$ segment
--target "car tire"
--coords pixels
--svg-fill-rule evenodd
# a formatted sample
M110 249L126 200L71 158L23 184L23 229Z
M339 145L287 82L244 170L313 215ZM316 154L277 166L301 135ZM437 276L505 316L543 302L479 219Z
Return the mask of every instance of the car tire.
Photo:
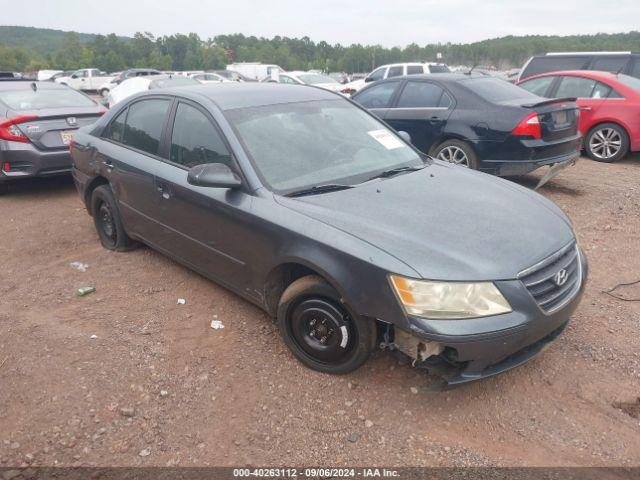
M110 92L109 89L102 89L100 92L101 97L106 99Z
M629 150L629 137L624 128L617 124L613 123L602 123L592 128L585 138L584 147L588 156L593 160L606 163L614 162L624 157Z
M284 341L296 358L309 368L325 373L342 374L352 372L366 362L375 345L377 332L375 322L354 314L342 303L338 292L319 276L309 275L295 281L287 287L281 297L277 312L277 323Z
M437 146L432 152L432 156L441 160L467 167L476 170L478 169L478 162L476 154L470 145L463 141L452 139L451 140L447 140Z
M118 251L125 251L130 250L136 247L136 243L125 232L115 198L112 191L108 185L100 185L92 192L91 201L91 209L93 216L95 227L103 247L109 250Z

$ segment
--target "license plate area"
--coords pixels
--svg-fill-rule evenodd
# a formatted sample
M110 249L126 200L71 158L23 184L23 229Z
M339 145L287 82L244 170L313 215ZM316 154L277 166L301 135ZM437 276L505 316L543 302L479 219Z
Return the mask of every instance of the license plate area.
M60 132L61 139L64 145L69 145L73 139L74 138L75 130L66 130L68 131L64 131Z

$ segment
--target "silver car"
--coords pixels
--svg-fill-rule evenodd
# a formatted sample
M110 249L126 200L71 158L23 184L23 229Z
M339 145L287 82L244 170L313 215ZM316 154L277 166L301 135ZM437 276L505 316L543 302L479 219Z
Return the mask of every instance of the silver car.
M86 95L68 87L51 82L41 82L11 80L0 82L0 193L6 191L11 181L29 177L68 174L71 168L71 158L69 152L69 146L77 129L93 123L106 111L103 107Z

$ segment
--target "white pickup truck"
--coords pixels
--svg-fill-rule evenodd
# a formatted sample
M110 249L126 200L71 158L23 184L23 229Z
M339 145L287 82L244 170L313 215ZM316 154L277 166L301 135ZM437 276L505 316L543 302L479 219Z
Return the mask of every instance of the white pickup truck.
M58 83L66 85L78 90L87 91L96 91L104 84L115 78L97 69L81 69L76 71L70 76L66 76L60 77L55 80Z

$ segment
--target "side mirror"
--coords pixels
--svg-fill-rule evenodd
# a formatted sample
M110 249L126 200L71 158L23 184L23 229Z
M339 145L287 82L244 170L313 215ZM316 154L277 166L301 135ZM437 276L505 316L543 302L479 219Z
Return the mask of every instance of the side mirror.
M405 131L397 131L398 135L408 143L410 143L411 145L412 142L410 134Z
M73 79L77 79L79 77L75 74L74 74L70 77Z
M364 82L367 83L371 82L372 81L373 81L371 77L368 76L364 78Z
M187 180L189 184L196 186L219 188L239 188L242 184L241 180L237 174L230 169L227 165L220 163L208 163L192 167L188 172Z

